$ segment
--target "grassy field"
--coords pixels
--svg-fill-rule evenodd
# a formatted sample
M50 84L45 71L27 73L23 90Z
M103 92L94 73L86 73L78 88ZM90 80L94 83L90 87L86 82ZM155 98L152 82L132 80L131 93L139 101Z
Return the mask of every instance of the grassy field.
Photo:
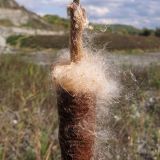
M27 62L23 59L23 55L0 55L0 133L0 160L34 160L39 157L43 160L60 160L60 156L58 144L56 137L57 137L56 129L58 125L57 118L57 112L54 92L50 78L50 67L46 66L40 66ZM159 66L154 65L148 68L134 68L131 66L122 66L123 69L121 73L121 82L124 86L122 97L119 99L119 103L112 105L111 110L112 114L108 121L108 125L115 137L105 142L107 147L112 148L110 150L108 159L121 160L156 160L160 159L160 123L160 73Z
M113 148L112 157L111 159L118 159L116 155L119 155L119 159L128 160L126 159L133 160L156 160L160 159L160 152L159 148L160 140L160 127L159 123L160 119L159 114L160 116L160 73L159 66L151 66L148 68L142 68L138 67L134 68L132 67L124 66L124 71L121 76L123 86L125 87L122 94L123 95L120 99L119 103L111 107L111 111L112 115L108 124L111 129L113 134L115 135L113 139L110 140L110 148Z
M92 32L84 39L87 40L92 47L102 49L100 48L104 48L109 51L129 51L138 50L142 52L147 51L149 51L160 50L160 38L154 36L144 37L146 36L130 35L125 35L114 33L100 33L93 35ZM19 48L23 48L42 49L47 49L51 48L58 49L66 48L70 45L68 43L69 39L69 35L65 34L67 35L55 36L31 36L15 35L11 36L7 39L7 43L13 46L15 46Z
M106 33L108 34L100 34L96 37L94 39L94 44L98 44L97 46L98 48L102 48L105 44L107 49L112 51L117 50L127 50L140 49L144 51L149 50L160 49L160 38L153 36L146 37L144 36L139 36L135 35L133 36L129 35L125 35L110 33Z
M0 114L0 160L16 160L20 159L27 160L35 160L35 157L41 156L45 159L52 154L55 154L51 157L56 157L56 150L50 153L51 149L57 148L57 144L54 140L54 132L57 125L57 114L55 106L55 100L53 92L49 74L50 72L49 68L42 67L29 63L24 62L21 58L21 56L0 55Z

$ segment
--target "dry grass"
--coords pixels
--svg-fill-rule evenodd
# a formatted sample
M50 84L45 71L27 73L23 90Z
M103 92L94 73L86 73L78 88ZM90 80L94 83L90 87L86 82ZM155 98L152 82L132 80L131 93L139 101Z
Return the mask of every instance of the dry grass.
M94 44L99 44L97 45L100 49L101 48L105 45L108 50L125 50L140 49L145 51L146 50L160 49L160 39L154 36L144 37L146 36L138 36L126 35L110 33L107 33L103 34L99 34L94 40Z
M20 60L20 56L2 55L0 57L0 116L0 160L11 160L15 159L34 160L50 160L52 152L56 145L54 131L57 125L57 117L53 92L51 89L49 73L49 69L32 64L24 62L23 60ZM58 151L56 149L55 153Z
M156 50L160 50L160 38L153 36L143 37L145 36L129 35L125 35L114 33L108 33L98 34L94 36L93 35L91 32L88 41L90 42L89 45L91 45L96 48L105 48L110 51L117 51L115 50L124 51L128 51L137 50L146 51L150 50L151 51ZM68 43L69 37L67 34L63 36L26 36L14 36L14 35L8 38L7 42L13 46L17 46L21 48L37 48L35 49L44 48L54 48L59 49L66 48L70 45ZM84 41L87 41L86 37ZM93 37L92 39L90 38Z
M50 70L48 67L42 67L24 61L21 55L0 55L0 133L0 160L60 160L60 153L58 143L56 139L55 129L58 125L57 118L57 111L55 107L55 100L49 76ZM160 73L159 66L152 66L148 68L136 68L125 66L122 73L121 80L125 87L120 102L111 107L111 116L107 124L110 128L114 136L105 142L109 153L108 159L117 160L119 159L124 160L158 160L160 157L159 147L160 141L160 127L159 123L160 119Z

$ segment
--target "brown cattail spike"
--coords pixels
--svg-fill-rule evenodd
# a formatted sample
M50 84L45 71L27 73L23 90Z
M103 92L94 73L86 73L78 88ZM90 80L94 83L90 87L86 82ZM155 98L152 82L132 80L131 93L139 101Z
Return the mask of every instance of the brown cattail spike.
M95 123L96 119L95 115L96 107L95 109L96 103L96 99L94 94L90 93L79 93L75 95L74 96L75 92L70 92L70 94L66 91L60 87L57 88L58 99L57 99L59 115L59 141L60 143L62 160L90 160L92 159L94 155L95 133Z

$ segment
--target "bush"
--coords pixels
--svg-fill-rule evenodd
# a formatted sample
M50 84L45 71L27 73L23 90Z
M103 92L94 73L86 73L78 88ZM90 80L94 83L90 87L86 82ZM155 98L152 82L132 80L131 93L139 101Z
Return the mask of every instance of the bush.
M21 48L37 48L35 49L43 48L50 49L48 48L53 48L58 49L67 48L69 44L68 43L69 39L69 35L53 36L41 36L43 35L31 36L15 35L8 37L7 42L7 43L11 45L20 47Z
M140 49L146 51L144 50L148 50L159 49L160 47L160 43L159 38L158 38L154 36L148 36L150 37L142 36L138 36L124 35L108 33L102 34L100 34L93 39L93 44L97 46L95 47L102 48L106 46L107 49L112 51L113 50L125 50Z
M64 35L60 36L43 36L40 35L36 36L32 36L21 39L20 43L20 47L25 48L47 48L45 49L53 48L60 49L69 47L68 46L68 38L69 40L68 36Z
M157 28L155 32L155 36L160 37L160 28Z
M142 36L150 36L152 34L152 30L145 28L140 32L141 37Z
M56 15L45 15L44 18L45 21L50 24L54 26L55 27L56 25L59 29L59 27L62 29L68 29L70 25L70 23L68 19L62 18Z
M20 35L13 35L7 38L7 43L14 46L18 44L20 40L24 38L26 36Z

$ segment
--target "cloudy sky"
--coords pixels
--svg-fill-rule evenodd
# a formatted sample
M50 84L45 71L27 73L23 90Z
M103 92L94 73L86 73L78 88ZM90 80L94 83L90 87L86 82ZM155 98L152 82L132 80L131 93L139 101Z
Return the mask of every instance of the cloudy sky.
M133 25L140 28L147 27L151 28L160 27L160 0L80 0L83 5L87 10L88 15L89 19L91 22L95 22L107 24L116 23ZM67 16L66 11L66 6L72 1L70 0L17 0L20 4L25 6L27 8L37 13L42 15L47 14L54 14L59 15L65 17Z

